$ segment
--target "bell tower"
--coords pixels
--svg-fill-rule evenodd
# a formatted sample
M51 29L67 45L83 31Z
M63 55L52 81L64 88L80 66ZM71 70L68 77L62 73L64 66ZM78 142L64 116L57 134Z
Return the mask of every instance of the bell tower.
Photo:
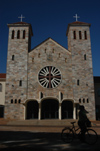
M31 24L29 24L25 22L16 22L18 23L8 24L9 29L8 46L7 64L6 79L6 94L5 101L5 118L22 119L24 118L23 112L24 114L24 108L23 104L27 97L27 84L28 76L27 71L28 67L28 52L30 51L31 47L31 36L33 35L32 30ZM20 108L19 110L17 109Z
M72 70L73 78L72 76L73 86L73 94L74 98L76 101L78 103L85 106L85 108L89 111L89 115L88 113L90 119L94 119L95 121L95 107L94 90L93 76L92 59L91 48L90 31L90 25L89 23L79 22L81 21L78 21L68 24L67 32L68 40L68 49L71 53L72 61Z

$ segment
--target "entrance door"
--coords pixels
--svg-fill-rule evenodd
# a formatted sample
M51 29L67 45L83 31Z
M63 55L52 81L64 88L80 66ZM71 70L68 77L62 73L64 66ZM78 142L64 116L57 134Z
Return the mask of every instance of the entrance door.
M27 104L27 119L38 119L38 114L39 106L37 101L29 101Z
M59 104L57 100L51 99L45 99L47 100L43 100L41 104L41 119L58 119L58 112Z
M62 119L72 119L73 117L73 105L72 101L63 101L62 104L61 108L62 106Z

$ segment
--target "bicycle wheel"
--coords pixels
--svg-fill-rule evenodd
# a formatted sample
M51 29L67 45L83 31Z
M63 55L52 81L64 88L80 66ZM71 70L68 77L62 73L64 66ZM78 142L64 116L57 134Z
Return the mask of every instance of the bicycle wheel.
M61 136L62 140L67 143L71 143L73 141L74 135L73 130L69 128L64 128L62 131Z
M85 142L90 145L92 145L96 143L98 138L98 137L97 133L93 130L91 129L87 129L87 131L85 133Z

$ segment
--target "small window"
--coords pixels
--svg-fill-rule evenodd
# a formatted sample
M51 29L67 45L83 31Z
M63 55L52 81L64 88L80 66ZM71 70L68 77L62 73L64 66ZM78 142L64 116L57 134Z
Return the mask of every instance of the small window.
M22 80L19 81L19 86L22 86Z
M17 39L20 39L20 30L18 30L17 33Z
M79 33L79 39L82 39L82 34L80 30Z
M79 99L79 103L81 103L81 99Z
M89 103L89 99L87 97L87 103Z
M14 55L12 55L12 60L14 60Z
M83 103L85 103L85 99L83 97Z
M87 31L84 31L84 39L87 39Z
M23 34L23 39L25 39L25 34L26 34L24 29Z
M11 99L11 103L13 103L13 99Z
M76 39L76 31L73 31L73 39Z
M0 92L2 92L2 84L0 82Z
M38 55L39 59L40 57L40 52Z
M86 54L84 54L84 60L86 60Z
M60 59L61 55L59 52L59 57Z
M65 62L67 62L67 58L65 58Z
M45 48L45 52L46 54L46 50Z
M81 81L77 80L77 84L79 87L79 82Z
M15 103L17 103L17 99L15 99Z
M21 99L19 99L18 101L19 105L21 103Z
M54 53L54 49L53 48L52 53Z
M32 57L32 62L34 62L34 57Z
M15 31L13 29L11 39L14 39Z

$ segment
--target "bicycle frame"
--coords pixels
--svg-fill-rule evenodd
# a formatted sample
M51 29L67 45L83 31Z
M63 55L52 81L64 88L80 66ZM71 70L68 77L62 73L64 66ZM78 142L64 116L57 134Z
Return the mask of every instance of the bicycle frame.
M79 134L81 130L79 126L76 130L74 125L73 123L71 128L73 131L75 136L77 133L75 133L79 130L80 130L78 134Z

